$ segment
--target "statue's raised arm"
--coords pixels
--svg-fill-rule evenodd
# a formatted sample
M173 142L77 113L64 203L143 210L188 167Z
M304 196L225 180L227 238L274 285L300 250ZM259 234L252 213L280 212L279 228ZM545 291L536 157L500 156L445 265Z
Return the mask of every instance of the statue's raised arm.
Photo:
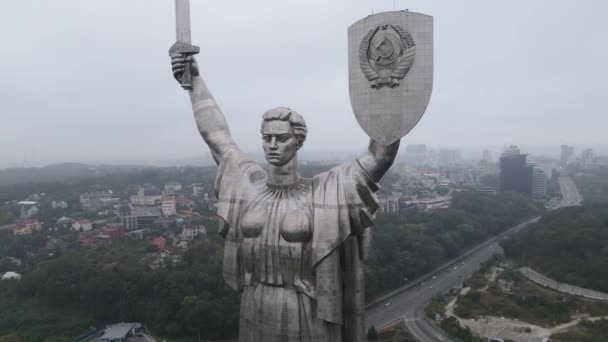
M367 171L374 181L378 182L389 169L392 165L397 155L398 149L401 141L399 140L387 146L382 145L373 139L370 139L370 141L367 153L358 159L362 167Z
M187 66L191 66L192 80L191 90L188 90L190 97L197 127L202 137L209 147L216 163L219 163L222 157L228 150L238 148L231 136L229 127L223 113L199 73L196 61L192 56L175 55L171 59L173 74L175 78L179 81Z

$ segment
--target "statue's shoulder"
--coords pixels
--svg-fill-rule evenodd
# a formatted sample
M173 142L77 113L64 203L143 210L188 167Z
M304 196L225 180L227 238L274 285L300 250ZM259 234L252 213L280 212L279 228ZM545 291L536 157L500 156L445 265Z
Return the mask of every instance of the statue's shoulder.
M237 186L244 186L243 182L252 185L261 185L266 184L268 176L266 171L254 160L236 147L228 150L221 159L217 172L217 179L225 179L229 180L230 185Z

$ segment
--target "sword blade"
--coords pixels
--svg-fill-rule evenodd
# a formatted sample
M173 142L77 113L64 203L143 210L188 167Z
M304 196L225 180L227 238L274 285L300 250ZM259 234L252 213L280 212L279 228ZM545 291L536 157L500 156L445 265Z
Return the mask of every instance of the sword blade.
M176 20L176 41L184 43L191 44L191 37L190 14L190 4L189 0L175 0Z

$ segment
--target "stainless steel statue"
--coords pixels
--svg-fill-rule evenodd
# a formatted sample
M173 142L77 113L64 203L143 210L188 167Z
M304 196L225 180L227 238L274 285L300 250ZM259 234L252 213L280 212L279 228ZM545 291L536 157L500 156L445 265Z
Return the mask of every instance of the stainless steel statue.
M184 74L189 73L192 79L186 81L198 129L219 166L216 177L216 194L218 198L218 214L224 221L221 233L225 239L224 262L224 278L230 286L241 293L239 342L301 342L336 341L365 342L363 264L370 239L370 230L378 204L374 194L378 189L377 183L393 163L399 146L399 138L384 146L372 138L367 153L356 159L311 178L304 178L299 175L297 153L306 141L307 127L303 117L292 109L281 107L271 109L263 115L261 126L262 145L268 165L266 170L245 155L232 138L225 117L202 78L191 51L184 54L172 51L172 67L175 78L184 86ZM366 86L373 92L393 91L400 82L380 70L373 90L368 79ZM401 62L401 53L407 53L407 43L390 41L400 49L396 64ZM408 62L409 68L416 69L416 61ZM395 120L391 117L378 117L377 120ZM374 42L383 51L390 48Z

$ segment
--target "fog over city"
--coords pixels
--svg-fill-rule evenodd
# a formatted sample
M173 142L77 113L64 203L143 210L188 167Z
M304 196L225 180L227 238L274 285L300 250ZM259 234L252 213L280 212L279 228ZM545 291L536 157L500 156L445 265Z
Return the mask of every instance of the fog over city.
M289 106L304 115L310 132L302 154L312 156L314 151L363 151L369 139L356 123L349 100L347 62L347 27L367 14L405 8L435 17L435 72L433 93L428 110L414 130L403 139L403 144L415 143L438 147L458 147L470 150L489 148L497 151L510 144L518 144L524 150L546 150L564 143L580 147L602 148L605 144L606 108L604 89L608 74L607 1L575 1L410 1L400 0L214 1L192 0L193 43L202 47L198 59L202 74L226 114L234 138L246 152L261 152L259 129L262 112L276 106ZM36 166L59 162L116 163L134 164L186 160L209 160L207 148L197 133L187 95L172 77L167 50L175 41L173 1L123 0L85 1L77 0L29 1L4 2L0 14L1 63L0 68L0 168L16 166Z

